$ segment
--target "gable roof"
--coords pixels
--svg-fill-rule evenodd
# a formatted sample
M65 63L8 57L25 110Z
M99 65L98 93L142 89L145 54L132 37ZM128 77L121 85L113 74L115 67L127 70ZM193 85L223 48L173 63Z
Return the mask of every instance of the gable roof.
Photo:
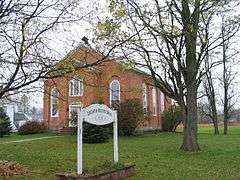
M81 44L78 46L68 54L68 57L72 55L74 55L74 52L75 54L78 50L85 49L90 51L88 52L92 54L94 53L99 54L99 58L100 56L104 56L100 54L100 53L93 49L89 47L87 47L82 44ZM129 67L126 69L134 71L139 74L146 76L151 77L151 74L148 73L144 71L139 69L140 68L133 67ZM110 60L110 62L113 61L122 66L124 66L125 61L124 63L123 61L125 60L122 61L116 60L112 57L111 58L110 56L106 58L109 59L109 58L113 60ZM95 67L91 70L99 70L97 69L99 68ZM106 62L108 62L107 60Z
M68 60L73 61L74 61L78 60L75 56L74 58L75 54L77 56L80 54L76 54L82 51L82 53L86 53L82 55L84 55L86 56L85 63L90 63L90 64L95 62L94 58L100 57L100 58L105 56L93 48L92 48L83 44L84 43L81 43L68 53L66 55L63 59L58 62L60 63ZM129 70L134 72L142 76L152 79L152 75L138 68L133 66L128 66L130 67L126 67L126 70ZM107 60L102 63L112 62L116 62L114 63L121 65L119 66L123 66L125 65L125 61L124 60L120 61L110 56L105 58ZM97 72L101 72L101 68L94 66L95 67L89 67L85 69L87 70ZM82 61L84 60L80 59L79 62L73 63L76 65L76 68L80 68L83 64L80 61ZM94 59L88 59L89 57ZM101 65L101 63L98 64ZM97 59L96 60L97 62Z

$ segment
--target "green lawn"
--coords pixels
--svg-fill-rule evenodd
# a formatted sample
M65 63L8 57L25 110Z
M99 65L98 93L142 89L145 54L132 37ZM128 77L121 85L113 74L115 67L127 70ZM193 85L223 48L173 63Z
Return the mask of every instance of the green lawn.
M182 133L163 133L127 138L120 137L120 157L122 162L131 163L136 163L137 176L132 178L133 180L176 179L240 179L240 127L231 127L227 136L223 135L216 136L212 135L212 129L208 128L200 128L199 141L202 151L197 153L188 153L178 150L182 140ZM57 138L38 140L30 142L25 142L13 144L0 144L0 159L5 160L14 160L27 166L32 172L32 177L18 177L14 179L54 179L54 172L65 171L76 171L76 137L72 136L66 136ZM112 142L107 143L90 145L85 143L84 148L84 164L85 172L91 172L112 160ZM15 139L19 137L10 137ZM33 135L36 136L44 136L42 135ZM4 137L0 142L4 140Z

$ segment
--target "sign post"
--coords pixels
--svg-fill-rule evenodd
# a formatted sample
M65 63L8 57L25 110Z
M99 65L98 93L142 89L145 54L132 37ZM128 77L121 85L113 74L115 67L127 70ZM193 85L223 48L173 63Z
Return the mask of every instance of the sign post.
M114 143L113 141L114 145L114 162L117 163L119 158L118 155L118 128L117 115L117 111L114 111L114 115L113 130L113 137Z
M82 130L83 124L82 111L79 107L78 112L78 121L77 126L78 124L77 135L77 172L78 174L82 174Z
M113 140L114 140L113 144L114 152L114 156L113 158L115 163L117 163L119 159L118 154L118 135L117 116L117 111L111 109L107 106L102 104L94 104L82 109L78 109L78 124L77 151L77 174L82 174L83 165L82 162L83 157L82 154L82 145L83 123L84 121L95 125L104 125L108 124L113 123Z

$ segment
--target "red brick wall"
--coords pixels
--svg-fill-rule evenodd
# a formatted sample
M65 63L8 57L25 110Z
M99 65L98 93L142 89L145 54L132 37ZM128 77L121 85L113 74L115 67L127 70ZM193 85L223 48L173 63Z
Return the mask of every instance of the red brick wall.
M72 79L68 77L58 78L50 80L46 80L44 83L44 105L43 109L44 113L44 120L48 127L52 129L57 129L65 127L68 127L69 107L70 104L76 102L81 102L85 106L92 104L92 102L99 100L103 101L106 105L110 106L110 100L109 85L112 80L119 80L121 93L120 97L121 101L134 98L139 98L142 102L142 85L144 82L147 86L148 91L148 111L150 114L150 118L146 118L146 119L140 126L139 124L139 129L161 129L162 125L160 109L160 89L157 90L157 116L152 116L150 112L152 111L152 88L153 88L151 80L145 75L129 69L123 68L123 66L115 62L107 62L98 66L98 70L96 74L94 70L92 71L85 71L81 70L76 72L84 81L84 92L83 96L73 97L69 96L69 80ZM50 95L52 87L56 87L59 91L60 95L58 102L59 113L57 117L51 117L50 112ZM171 103L170 101L165 100L165 104L166 108L170 107ZM97 56L88 56L91 62ZM76 55L79 56L79 51Z

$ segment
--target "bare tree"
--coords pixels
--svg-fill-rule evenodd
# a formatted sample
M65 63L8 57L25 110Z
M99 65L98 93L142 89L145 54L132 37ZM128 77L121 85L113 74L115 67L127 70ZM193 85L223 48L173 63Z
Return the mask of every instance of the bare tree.
M219 14L221 18L221 35L222 45L221 43L222 59L223 69L222 78L219 78L223 87L223 109L224 129L224 134L227 134L228 128L228 123L230 116L231 112L233 109L234 104L233 99L235 94L234 93L232 88L236 75L232 69L232 67L234 63L234 58L240 53L236 49L232 48L234 40L227 38L226 37L226 33L227 35L229 31L229 27L234 26L238 28L239 30L239 25L234 22L231 17L226 16L229 14L229 8L228 8L226 9L221 10ZM222 2L226 5L229 1L225 0Z
M225 36L226 30L224 24L224 15L222 15L222 25L221 29L222 41L223 41L222 46L222 51L223 73L222 77L223 93L223 112L224 130L224 134L227 134L228 130L228 122L231 115L230 114L233 109L234 104L233 101L234 93L231 88L231 87L234 82L236 75L232 70L230 61L233 56L233 54L229 55L226 54L228 53L230 46L230 42L229 40L225 41ZM237 52L234 52L235 56L236 55L235 53Z
M8 95L15 94L20 88L23 92L23 89L27 90L31 84L41 79L54 77L72 71L69 65L63 67L63 62L59 63L60 53L56 51L58 44L51 43L53 42L56 33L64 32L65 28L64 26L70 26L82 20L89 12L81 11L80 3L75 0L54 0L50 1L46 0L2 0L0 3L0 99ZM92 66L89 64L84 64L82 68Z
M184 120L184 135L183 142L181 149L187 151L197 151L200 149L197 141L197 98L198 88L201 81L206 72L203 65L207 52L213 50L221 44L220 39L220 35L216 35L214 39L209 43L206 34L208 31L208 23L217 10L221 3L217 1L207 1L203 0L187 1L181 1L173 0L161 2L157 0L142 2L128 0L117 3L115 1L111 1L110 8L112 12L112 18L99 25L100 29L100 37L105 36L107 45L120 37L125 37L135 33L136 35L129 41L121 46L121 49L115 50L115 55L122 54L135 66L145 69L150 72L155 81L155 85L161 89L166 95L176 100L182 109ZM234 32L231 32L226 39L232 36Z
M203 106L201 110L203 113L211 119L214 126L214 134L219 134L218 123L218 117L216 104L216 95L213 81L213 77L212 74L211 69L208 68L210 67L206 67L206 69L209 69L207 73L206 71L205 79L204 77L203 84L204 92L207 98L207 106L205 107ZM205 66L209 66L209 63L207 59L206 62Z
M230 111L232 107L232 103L231 101L233 97L233 93L229 94L230 87L235 77L231 70L231 67L234 62L234 58L239 52L235 49L230 50L231 40L237 37L237 33L239 29L239 23L235 22L239 20L233 16L232 8L227 5L232 1L222 0L223 6L219 10L218 14L221 18L220 27L220 37L222 42L219 47L216 51L208 52L205 62L205 67L206 71L203 83L204 92L207 98L207 106L202 107L202 112L210 118L214 124L215 134L219 134L218 126L218 122L216 92L216 82L214 83L213 71L210 67L212 60L209 59L223 59L215 63L223 65L223 72L221 76L224 78L219 78L224 90L223 91L224 96L223 100L224 112L224 134L227 130L227 120L230 116ZM215 56L219 52L223 57ZM229 37L229 33L232 33L232 36ZM228 67L226 66L228 62ZM231 51L229 54L229 50ZM210 38L212 37L207 37Z

